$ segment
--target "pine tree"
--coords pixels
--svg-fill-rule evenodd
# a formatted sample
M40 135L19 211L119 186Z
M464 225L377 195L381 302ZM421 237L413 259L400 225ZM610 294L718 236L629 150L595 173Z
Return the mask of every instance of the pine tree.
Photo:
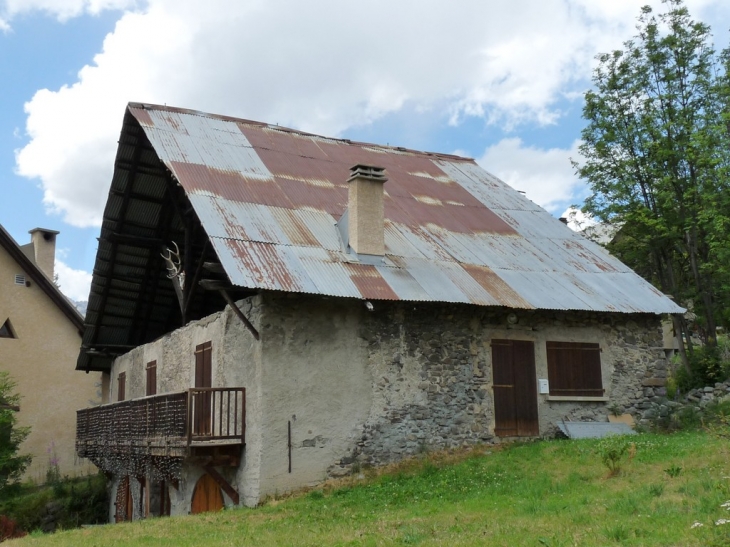
M18 480L32 460L30 455L18 455L20 444L26 439L30 432L30 427L17 427L16 422L16 413L19 407L20 396L15 392L16 384L7 372L0 371L0 492L10 483Z

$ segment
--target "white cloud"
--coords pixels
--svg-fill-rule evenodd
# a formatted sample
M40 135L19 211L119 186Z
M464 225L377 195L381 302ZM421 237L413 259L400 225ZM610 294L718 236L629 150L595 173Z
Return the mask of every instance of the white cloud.
M28 144L16 152L17 173L41 181L46 206L75 226L99 225L125 105L129 101L161 103L277 123L331 136L408 106L446 116L456 125L469 115L509 128L524 123L551 124L560 116L554 104L563 97L581 96L595 52L614 47L632 33L638 8L634 0L602 0L515 0L511 2L463 1L456 5L440 0L371 0L362 2L278 0L149 0L145 3L122 0L4 0L9 14L38 9L62 18L114 8L127 8L96 57L78 73L78 80L56 90L41 90L26 104Z
M92 276L90 273L83 270L77 270L70 267L63 262L57 259L55 262L55 273L57 274L61 292L69 298L73 300L80 301L88 300Z
M527 197L553 214L563 209L567 203L581 200L585 191L585 184L578 179L570 162L571 158L578 159L578 141L569 149L554 148L547 149L525 146L520 138L507 138L486 149L483 155L476 160L478 164L518 190L524 191Z
M57 18L62 21L85 14L97 15L103 11L113 9L119 10L135 6L138 2L134 0L0 0L0 7L7 18L11 18L23 14L34 12L42 12Z

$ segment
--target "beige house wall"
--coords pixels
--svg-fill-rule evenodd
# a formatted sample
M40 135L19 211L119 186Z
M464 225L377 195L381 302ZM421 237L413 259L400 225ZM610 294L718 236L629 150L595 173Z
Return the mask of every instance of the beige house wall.
M78 460L75 455L75 411L100 402L100 373L85 374L74 370L81 341L79 333L71 322L44 291L32 281L29 287L15 284L15 275L22 274L30 281L30 277L4 249L0 247L0 325L9 318L16 335L16 339L0 338L0 370L8 371L18 385L17 390L22 396L18 421L21 426L31 426L31 434L21 447L21 453L31 453L33 461L24 478L44 483L49 464L49 452L55 452L61 475L76 476L95 472L97 468L85 460Z

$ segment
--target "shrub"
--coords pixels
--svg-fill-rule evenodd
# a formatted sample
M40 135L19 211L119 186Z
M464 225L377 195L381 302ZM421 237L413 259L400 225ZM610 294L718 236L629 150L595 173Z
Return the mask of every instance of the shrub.
M45 527L44 519L51 509L54 513L53 520L57 526L63 529L75 528L83 524L93 524L106 523L108 519L108 499L106 478L101 474L78 479L62 479L52 485L47 485L40 488L26 486L14 496L0 503L0 513L5 514L13 519L22 530L35 530Z
M635 446L626 435L608 435L599 442L596 449L603 463L609 470L611 476L615 476L620 472L625 460L634 452Z
M19 538L25 536L26 532L22 531L17 525L15 521L3 515L0 515L0 542L10 539Z

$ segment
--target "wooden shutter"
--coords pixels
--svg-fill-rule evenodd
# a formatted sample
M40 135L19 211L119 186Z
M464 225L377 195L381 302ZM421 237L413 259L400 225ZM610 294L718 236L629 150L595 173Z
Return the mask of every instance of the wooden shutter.
M147 364L146 369L146 395L148 396L157 394L156 370L157 368L156 361L152 361Z
M548 377L550 389L550 395L561 396L603 396L602 377L600 357L600 345L595 343L547 342Z
M118 376L118 394L117 401L125 401L126 381L126 372L121 372Z
M200 392L195 394L193 402L193 406L194 410L193 415L193 436L207 436L211 434L212 416L212 409L211 404L212 400L210 392ZM212 345L210 341L196 346L195 355L196 364L195 369L195 388L208 388L212 387Z
M195 355L196 360L195 377L195 387L212 387L212 345L210 341L196 346Z

